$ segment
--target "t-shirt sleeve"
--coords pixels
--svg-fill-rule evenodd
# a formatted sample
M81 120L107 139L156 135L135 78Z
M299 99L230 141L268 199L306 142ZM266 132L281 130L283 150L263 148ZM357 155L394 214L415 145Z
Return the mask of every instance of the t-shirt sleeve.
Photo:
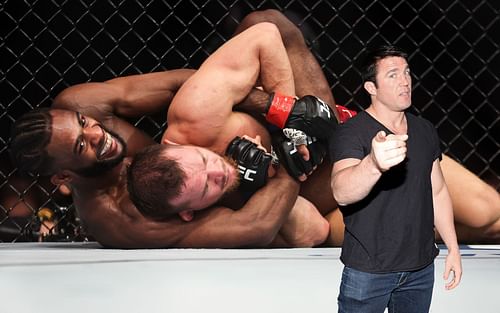
M362 159L365 155L359 138L354 131L353 124L349 122L339 125L339 126L330 139L329 144L329 151L330 161L333 163L343 159L350 158Z

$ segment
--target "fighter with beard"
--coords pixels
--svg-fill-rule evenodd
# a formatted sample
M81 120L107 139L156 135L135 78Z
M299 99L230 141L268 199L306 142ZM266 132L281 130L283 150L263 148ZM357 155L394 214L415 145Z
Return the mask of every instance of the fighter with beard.
M97 127L100 127L103 134L97 145L98 148L96 152L98 157L94 163L84 167L75 169L76 173L84 177L96 177L111 170L122 162L127 153L127 144L118 134L101 124ZM75 148L79 153L85 146L82 139L80 137ZM87 122L87 119L78 112L76 112L78 121L79 119L84 126ZM113 156L110 152L115 148L122 147L119 151L119 153ZM114 142L115 139L117 143Z
M160 103L169 103L178 89L194 71L188 70L171 71L117 78L105 83L90 83L75 86L64 91L55 99L53 109L34 110L20 117L13 127L10 148L11 155L21 171L50 176L53 184L69 186L74 205L82 222L91 236L105 246L124 248L185 247L222 247L267 246L271 245L312 246L321 243L328 234L329 224L321 215L318 224L313 224L295 213L295 207L313 211L314 207L305 198L298 197L299 183L280 167L274 177L237 211L221 207L203 211L194 221L187 223L176 217L158 220L142 215L130 200L126 187L126 172L130 156L134 155L142 148L155 143L151 138L119 117L145 114ZM238 35L245 43L248 54L253 49L267 49L264 55L277 53L277 62L262 68L262 72L281 73L285 70L291 71L281 37L275 26L268 23L263 26L251 27ZM266 83L277 88L285 83L293 87L292 75L267 75ZM220 167L213 170L214 177L228 176L228 169ZM80 105L91 98L94 105L90 106ZM304 220L299 229L295 226L297 220ZM286 230L286 225L291 225L291 231ZM218 185L227 189L228 184ZM112 135L111 130L120 135Z
M127 122L126 118L133 118L166 110L180 87L195 71L187 69L173 70L114 78L103 82L87 82L68 87L55 98L52 107L64 111L52 114L33 111L17 120L18 130L11 136L11 149L17 140L19 151L13 152L15 164L30 172L48 175L59 172L51 181L59 184L63 183L72 189L75 206L82 222L87 226L88 234L107 246L122 247L208 246L223 247L236 246L235 237L249 245L265 245L271 243L288 213L279 202L288 200L281 198L275 205L266 201L259 203L259 211L220 212L208 210L197 213L195 222L185 223L178 219L159 222L143 216L130 201L126 192L123 164L140 149L156 143L151 137ZM459 238L463 242L498 242L500 232L499 193L451 158L445 155L441 164L452 197ZM253 12L243 19L239 26L240 31L258 22L271 21L280 29L294 71L302 75L294 75L296 95L313 94L319 96L329 104L335 103L320 67L305 44L301 31L282 14L274 10ZM110 149L105 155L92 153L103 142L104 130L88 126L96 123L114 131L127 143L126 158L114 168L95 177L84 177L76 172L89 167L96 161L112 158L123 146L112 136ZM283 190L281 197L293 198L297 187L282 173L272 180L271 185L259 193L269 193L271 199ZM334 240L329 244L338 245L342 240L343 227L341 215L337 214L329 218ZM214 242L206 237L202 231L213 226ZM72 152L79 136L82 152L79 156ZM241 222L241 226L228 224L226 220L234 215ZM316 241L305 234L303 241L311 245ZM248 112L243 103L234 109ZM80 112L82 121L77 121L76 112ZM51 137L52 125L57 136ZM199 227L196 220L200 220L205 227ZM267 102L268 97L264 96L263 104ZM264 211L269 207L273 208L270 212ZM254 98L252 93L246 100ZM184 230L191 235L185 237ZM318 190L312 190L313 196Z

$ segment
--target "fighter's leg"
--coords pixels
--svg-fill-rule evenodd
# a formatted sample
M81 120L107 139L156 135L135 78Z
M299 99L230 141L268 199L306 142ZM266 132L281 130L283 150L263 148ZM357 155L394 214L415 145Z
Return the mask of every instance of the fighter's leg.
M446 183L451 196L454 209L454 216L456 221L467 226L478 228L487 226L497 222L500 218L500 195L494 188L483 181L474 174L448 156L444 155L441 164Z
M337 114L335 107L335 101L328 83L319 64L307 45L301 30L284 15L280 11L269 9L271 10L256 11L249 14L242 20L236 31L238 33L254 24L264 21L274 23L278 28L281 34L294 74L295 87L297 96L302 96L310 94L320 98L330 105L333 111Z
M456 223L456 229L458 240L463 243L500 242L500 195L494 188L483 181L477 176L449 157L444 155L441 164L443 174L451 196L454 210L454 216Z
M242 20L236 31L236 34L257 23L265 21L277 25L282 37L294 74L294 80L296 91L296 95L300 96L311 94L319 97L329 104L337 116L335 102L330 88L320 66L306 44L305 40L302 33L299 28L280 12L275 10L267 10L263 11L256 11L249 14ZM329 236L325 244L328 246L340 246L343 240L343 236L344 226L342 217L331 194L331 189L328 182L330 177L331 168L323 165L308 180L306 184L302 186L301 192L306 198L311 197L319 210L324 215L331 212L327 217L330 222L330 227ZM322 186L327 186L323 193Z
M455 223L455 229L457 234L457 238L459 243L466 244L500 244L500 220L497 220L496 222L487 226L476 228L466 226L460 223ZM436 240L441 243L441 239L438 233L436 231Z
M320 245L324 242L328 235L330 227L328 221L322 216L311 202L300 196L299 196L294 206L287 219L283 225L275 239L271 245L273 247L311 247Z
M330 225L330 232L328 237L325 241L323 245L329 247L341 247L344 239L344 232L345 226L343 221L343 217L341 211L337 208L326 216L326 218Z

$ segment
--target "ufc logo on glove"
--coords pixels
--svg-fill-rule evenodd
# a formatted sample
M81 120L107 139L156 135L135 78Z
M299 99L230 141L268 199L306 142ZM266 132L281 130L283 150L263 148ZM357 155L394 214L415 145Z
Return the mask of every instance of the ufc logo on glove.
M240 173L242 178L248 181L254 181L254 178L250 177L250 176L255 174L258 173L254 170L248 169L245 167L241 165L238 165L239 174Z
M262 150L254 143L246 139L237 136L229 143L225 154L236 161L239 174L241 181L239 188L244 191L249 191L254 192L266 184L268 176L268 169L272 159L271 155Z

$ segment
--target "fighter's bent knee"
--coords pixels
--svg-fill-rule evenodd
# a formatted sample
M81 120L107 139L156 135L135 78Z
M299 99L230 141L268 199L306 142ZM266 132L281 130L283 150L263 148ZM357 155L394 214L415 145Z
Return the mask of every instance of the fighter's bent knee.
M330 225L327 220L323 220L317 223L314 233L310 234L301 238L295 238L295 242L291 245L299 248L304 248L320 246L322 244L327 240L330 230Z
M294 24L284 15L280 11L273 9L266 9L268 10L256 11L249 14L245 17L241 23L241 25L246 25L247 28L250 25L256 24L262 22L269 22L275 24L278 28L283 40L286 47L298 41L302 43L304 42L304 39L302 33L298 27Z
M484 232L485 234L486 239L485 241L489 243L493 243L497 244L500 243L500 220L497 220L496 222L487 227L486 228Z
M243 19L241 23L254 24L256 24L262 22L271 22L275 24L279 23L282 20L287 18L280 12L274 9L266 9L268 10L255 11L250 13Z
M318 246L324 243L327 239L329 235L330 231L330 226L329 222L325 219L321 224L320 226L320 230L318 233L320 234L316 241L314 242L312 246Z

